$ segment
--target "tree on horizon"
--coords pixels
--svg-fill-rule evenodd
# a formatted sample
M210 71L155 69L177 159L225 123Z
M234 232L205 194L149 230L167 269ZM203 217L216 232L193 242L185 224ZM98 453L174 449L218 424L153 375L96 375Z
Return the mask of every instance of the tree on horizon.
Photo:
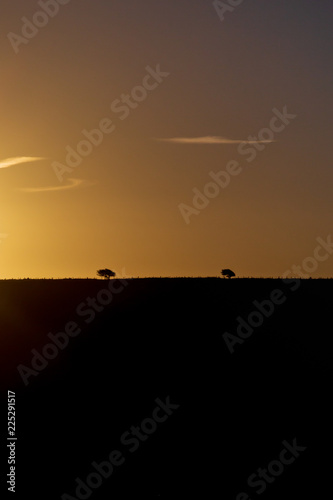
M109 269L105 268L106 269L100 269L97 271L97 275L100 277L102 277L108 280L112 277L115 277L116 275L116 273Z
M235 276L235 274L232 270L228 269L222 269L221 273L223 277L227 277L229 280L230 278Z

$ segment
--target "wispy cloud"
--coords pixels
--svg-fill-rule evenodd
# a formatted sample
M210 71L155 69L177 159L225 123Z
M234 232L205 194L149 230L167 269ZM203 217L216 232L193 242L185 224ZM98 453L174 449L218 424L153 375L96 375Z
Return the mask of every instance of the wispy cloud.
M47 159L43 157L30 157L20 156L18 157L13 157L1 160L0 163L0 169L5 168L7 168L20 164L32 162L43 160Z
M88 187L97 184L97 181L86 181L82 179L76 179L70 178L72 179L68 179L69 183L68 185L62 186L50 186L34 188L18 188L19 191L28 193L32 193L56 191L60 191L78 188L79 187Z
M230 139L225 137L215 136L205 136L203 137L187 137L189 138L184 137L164 138L154 138L155 141L172 143L185 144L239 144L243 143L250 144L266 143L277 142L273 140L252 140Z

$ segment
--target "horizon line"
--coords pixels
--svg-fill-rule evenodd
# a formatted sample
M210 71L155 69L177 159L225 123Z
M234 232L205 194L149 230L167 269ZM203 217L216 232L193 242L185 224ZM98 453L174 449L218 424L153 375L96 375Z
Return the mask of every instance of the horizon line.
M45 280L55 281L60 280L89 280L104 281L124 279L128 280L141 279L210 279L219 279L228 281L240 279L265 279L288 280L298 279L303 280L333 279L333 276L304 277L293 276L286 278L282 276L272 277L274 276L263 277L265 276L236 276L231 278L227 278L222 276L136 276L128 277L120 276L118 277L116 276L108 279L95 277L41 277L36 277L32 278L28 277L20 278L0 278L0 281L4 281Z

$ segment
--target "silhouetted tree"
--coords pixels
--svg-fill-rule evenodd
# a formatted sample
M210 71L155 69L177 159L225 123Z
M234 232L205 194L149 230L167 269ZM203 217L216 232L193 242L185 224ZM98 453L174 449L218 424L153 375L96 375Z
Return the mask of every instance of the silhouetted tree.
M228 269L223 269L221 272L222 276L226 277L230 279L230 278L235 276L235 274L232 270Z
M101 269L97 271L97 275L106 279L110 279L111 277L115 277L116 275L116 273L112 271L111 270L106 268L107 269Z

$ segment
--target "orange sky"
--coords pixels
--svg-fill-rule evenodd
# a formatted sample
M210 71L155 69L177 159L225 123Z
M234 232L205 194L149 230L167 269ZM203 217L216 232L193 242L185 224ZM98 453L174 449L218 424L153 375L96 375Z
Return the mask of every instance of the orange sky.
M135 1L93 2L86 0L61 5L53 18L35 16L42 9L36 1L4 2L0 8L2 77L1 81L0 214L0 278L47 277L94 277L97 269L105 266L124 276L218 276L223 267L229 267L239 276L276 277L314 255L318 236L326 240L332 231L331 100L332 7L330 1L316 2L243 2L221 21L211 2L144 2L144 8ZM233 160L238 169L225 187L210 185L215 195L202 203L203 209L193 205L194 188L203 193L213 174L225 171ZM333 255L329 254L308 275L333 277ZM22 42L27 31L21 18L47 23ZM285 108L293 118L275 119ZM72 150L82 152L74 168ZM183 218L185 204L193 215Z

